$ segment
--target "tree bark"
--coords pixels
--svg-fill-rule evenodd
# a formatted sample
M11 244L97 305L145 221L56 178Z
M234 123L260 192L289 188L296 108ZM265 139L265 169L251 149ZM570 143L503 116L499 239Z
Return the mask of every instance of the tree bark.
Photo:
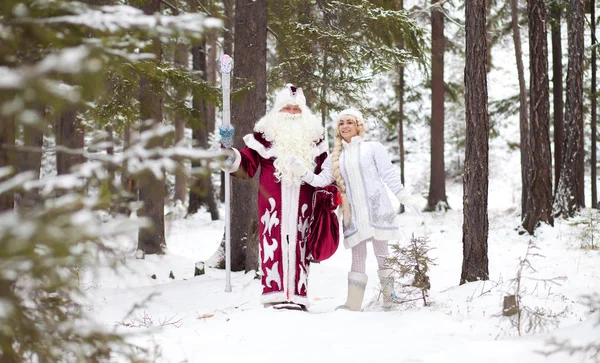
M492 55L492 43L494 30L493 26L493 22L486 22L486 40L487 44L486 57L487 66L486 68L486 72L490 72L492 68L493 64ZM494 0L486 0L486 19L490 19L492 10Z
M139 213L150 220L152 227L140 229L138 236L138 248L146 254L164 254L166 245L164 218L165 178L157 179L152 172L144 172L138 179L139 199L144 203ZM143 121L151 119L153 124L161 123L163 119L162 96L161 86L145 75L141 75L139 92L140 110L140 116ZM160 11L161 0L148 0L139 5L145 14L150 15ZM155 38L151 50L156 56L156 62L160 61L162 55L160 41ZM162 140L158 139L148 145L150 148L161 146ZM142 127L142 131L153 127L146 125Z
M549 135L549 95L548 62L546 19L546 13L543 0L528 0L528 16L530 31L529 51L530 55L530 120L528 136L528 183L526 209L522 226L532 235L541 221L553 225L552 206L552 160Z
M217 61L217 49L216 34L210 34L207 38L207 80L210 85L217 86L217 70L218 66ZM207 132L211 133L215 131L216 114L216 108L214 104L208 101L206 105L207 117Z
M405 174L404 165L405 161L404 138L404 129L403 125L404 121L404 102L405 86L404 73L405 69L404 64L400 64L397 68L398 76L398 86L397 90L398 108L398 136L399 150L400 172L400 178L403 185L405 184ZM403 0L396 0L396 8L399 12L404 10ZM400 36L396 46L400 49L404 49L404 38Z
M266 113L266 50L267 28L267 0L236 0L235 35L233 88L240 88L243 82L254 81L254 88L234 101L232 109L232 122L236 128L234 140L234 147L239 148L244 148L243 136L252 132L255 122ZM231 207L231 265L233 271L242 270L249 271L258 269L258 239L253 232L257 229L257 183L232 178L232 199L236 202Z
M175 199L185 203L187 196L187 176L184 170L177 169L175 173L175 188L174 195ZM175 49L175 54L174 58L176 66L177 66L184 70L188 70L188 57L189 51L187 46L183 44L178 44ZM177 146L184 138L185 134L185 121L180 115L175 120L175 139L174 141ZM188 95L187 92L179 92L178 97L180 99L186 99Z
M126 203L137 200L138 188L136 179L129 173L128 168L128 160L124 159L122 164L121 183L126 192L129 193L129 197L123 202ZM124 151L130 148L132 144L132 132L129 126L125 126L123 134L123 147ZM121 214L129 215L131 211L125 203L119 207L118 212Z
M206 206L211 215L211 220L219 220L219 215L216 203L214 190L211 178L210 170L207 169L205 173L197 176L190 189L188 212L190 214L196 213L202 205ZM208 149L207 116L207 102L199 97L194 95L192 102L193 108L197 112L198 116L192 125L192 135L196 145L204 149ZM206 42L202 41L200 45L192 47L193 70L201 72L202 78L206 81L207 75L206 51ZM192 168L204 166L200 162L192 161Z
M466 141L465 163L463 181L463 217L463 260L460 284L473 281L489 279L488 264L488 210L488 151L489 120L487 96L486 61L487 48L486 33L486 5L485 0L473 0L465 2L466 24L466 54L465 77Z
M595 0L590 0L591 4L590 24L591 34L592 53L591 56L591 129L592 136L591 141L591 146L592 150L591 155L591 198L592 208L598 209L597 192L597 150L596 146L597 136L597 85L596 81L597 63L597 51L598 53L595 27L596 29Z
M0 168L10 166L14 167L13 174L17 172L16 167L16 156L14 151L15 139L15 124L14 119L4 116L0 114ZM0 195L0 212L14 209L14 193L5 193ZM4 180L0 178L0 183Z
M23 144L26 149L19 152L19 172L31 171L35 173L37 178L39 179L41 172L43 141L43 131L36 126L23 125ZM19 200L18 201L18 206L22 208L33 208L37 205L38 199L38 193L35 189L30 191L21 191ZM43 108L40 109L42 116L44 112Z
M84 142L84 132L82 124L78 116L78 112L74 109L69 109L62 112L56 124L56 144L70 149L74 151L83 152ZM84 162L84 158L82 154L67 153L60 151L56 151L57 174L61 175L70 173L70 169L75 165L80 164Z
M562 161L564 138L564 116L563 111L564 107L563 96L563 85L562 80L563 76L562 65L561 23L561 8L558 4L554 3L551 9L551 15L552 19L551 26L552 57L553 67L553 77L552 81L553 87L553 110L554 116L553 120L554 128L554 184L555 190L557 190L558 183L560 176Z
M526 212L527 191L529 187L528 173L529 169L528 162L528 147L527 136L529 132L529 126L527 110L527 87L525 83L522 47L518 15L518 0L510 0L513 37L519 84L519 115L520 137L521 169L522 190L521 197L521 216L524 217Z
M571 0L568 18L568 66L566 94L565 130L564 151L558 188L555 196L554 211L556 216L572 217L576 211L585 206L584 195L584 185L583 181L584 173L583 124L583 108L582 104L583 94L583 63L584 41L583 31L584 27L584 11L583 0Z
M444 25L444 15L440 7L442 6L440 0L432 0L432 8L431 13L432 35L432 73L431 86L432 91L431 140L430 186L426 211L432 211L440 209L444 210L448 209L447 199L445 187L444 139L444 100L445 96L444 81L444 56L445 48Z

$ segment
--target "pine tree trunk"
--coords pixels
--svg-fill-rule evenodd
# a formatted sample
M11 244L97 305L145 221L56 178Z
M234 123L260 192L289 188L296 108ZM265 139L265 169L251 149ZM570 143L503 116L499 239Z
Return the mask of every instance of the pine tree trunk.
M465 84L466 132L466 143L465 164L463 180L463 203L464 207L463 234L463 260L460 284L473 281L489 279L487 242L488 236L488 150L489 121L487 96L486 61L487 48L486 35L486 5L485 0L472 0L465 3L466 23L466 51Z
M56 144L70 149L77 152L82 152L84 145L84 133L82 124L78 116L78 112L74 109L69 109L61 113L56 125ZM84 156L80 153L76 154L59 151L56 152L57 173L61 175L70 173L70 169L75 165L80 164L84 162Z
M549 135L549 95L548 62L546 19L546 13L543 0L529 0L528 5L528 16L530 31L529 51L530 55L530 118L529 131L527 136L528 144L528 183L526 207L523 223L523 227L532 235L541 221L553 225L552 206L552 160Z
M583 35L584 19L583 0L571 0L568 18L568 67L566 93L565 132L564 152L562 160L561 173L554 203L555 214L567 217L572 217L578 209L585 206L583 185L584 169L583 126L583 109L582 105L583 93L583 63L584 39Z
M445 48L444 25L444 17L439 0L432 0L431 20L432 28L432 68L431 72L432 76L431 82L432 94L431 145L430 186L426 211L433 211L439 208L444 210L448 209L445 185L444 142L444 99L445 95L444 84L444 56Z
M591 146L592 150L591 155L591 207L596 209L598 208L597 193L597 151L596 147L597 135L597 85L596 81L597 63L597 52L598 52L595 28L596 27L595 8L595 0L590 0L591 12L590 23L592 48L591 61L591 121L591 132L592 136L591 141Z
M144 172L138 179L139 198L143 203L140 215L149 219L152 227L141 229L138 234L138 249L144 251L145 254L164 254L166 245L164 220L165 178L157 179L152 172ZM163 118L162 97L160 84L154 82L147 76L141 74L139 92L140 114L141 120L152 120L154 124L161 123ZM140 7L146 14L150 15L160 11L160 0L146 0ZM151 50L156 56L156 62L160 61L162 53L159 39L155 39ZM160 146L162 141L158 139L148 144L150 148ZM143 126L142 131L147 129L152 126Z
M125 202L129 202L137 200L138 188L136 179L129 174L128 169L128 160L124 158L122 166L121 183L125 191L129 193L129 196ZM123 134L123 147L124 151L130 148L132 144L132 132L129 126L125 126ZM129 215L132 211L125 205L121 205L118 212L122 214Z
M23 125L23 143L25 150L19 152L19 172L31 171L35 173L37 178L39 178L41 171L43 140L43 131L35 126ZM30 191L21 191L18 203L19 207L26 208L34 208L37 203L37 197L38 193L35 189ZM41 114L45 111L41 108Z
M521 205L521 217L525 216L526 211L527 191L529 187L528 174L529 167L527 163L528 159L528 145L527 138L529 126L528 124L527 103L527 88L525 82L521 39L518 15L518 0L510 0L513 37L519 84L519 109L520 123L519 121L520 131L521 177L522 182Z
M15 124L14 119L4 116L0 114L0 168L11 166L14 168L13 172L16 173L16 157L14 149L15 141ZM6 193L0 194L0 212L14 209L14 193ZM4 181L0 177L0 182Z
M553 77L552 81L553 87L554 141L554 190L557 190L561 170L564 141L564 116L563 111L564 107L563 98L563 85L562 80L563 76L562 65L561 23L561 7L555 2L551 8L551 14L552 18L551 27L552 56L553 68Z
M216 203L214 190L211 178L211 174L208 169L205 173L198 175L190 188L188 211L189 214L196 213L202 205L206 205L212 220L219 220L219 215ZM192 125L192 135L196 145L204 149L208 149L207 116L207 102L199 97L194 95L192 103L194 109L197 113L198 117ZM204 80L206 81L207 66L206 59L206 43L204 40L200 45L192 47L192 62L194 71L200 71ZM192 161L192 168L202 167L200 162Z
M218 66L217 61L217 50L216 35L212 34L207 37L207 80L210 85L217 86L217 70ZM206 106L207 114L207 131L209 134L215 132L216 112L216 108L214 104L208 101Z
M404 64L400 64L397 68L398 76L398 86L397 90L398 108L398 137L399 149L400 171L400 178L403 185L405 184L405 174L404 165L405 161L404 138L404 129L403 125L404 121L404 102L405 86L404 73L405 69ZM396 10L400 11L404 10L403 0L396 0ZM397 45L400 50L404 49L404 38L400 36Z
M492 68L493 64L492 59L492 43L494 31L494 22L486 22L486 42L487 46L486 57L487 66L486 68L486 72L490 72ZM490 19L492 10L494 0L486 0L486 19Z
M184 170L177 170L175 173L175 188L174 195L175 199L185 203L187 196L187 176ZM188 47L183 44L178 44L175 49L175 54L174 59L176 66L177 66L184 70L188 70ZM185 129L185 120L179 115L175 120L175 139L174 141L176 145L184 139ZM187 98L187 92L178 92L178 99L182 100Z
M255 122L266 113L266 49L267 27L267 0L236 0L234 67L233 83L234 88L239 88L244 81L251 80L255 82L255 87L250 91L234 101L232 109L232 122L236 128L234 140L234 147L239 148L244 148L243 136L252 132ZM232 177L232 200L236 202L231 204L231 262L232 270L258 270L258 238L254 238L253 231L257 230L257 182L241 180Z

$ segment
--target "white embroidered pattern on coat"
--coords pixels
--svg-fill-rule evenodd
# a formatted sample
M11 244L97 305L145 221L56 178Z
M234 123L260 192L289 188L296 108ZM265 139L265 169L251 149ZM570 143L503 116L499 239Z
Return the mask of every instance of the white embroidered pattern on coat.
M277 217L276 203L274 198L269 198L270 210L266 210L261 219L264 226L263 231L263 264L270 260L274 260L275 252L279 245L277 239L271 237L272 228L278 226L280 221ZM278 271L279 262L277 260L271 268L265 268L266 274L266 278L265 282L266 286L271 286L271 282L275 281L279 289L281 289L281 277ZM271 239L272 243L268 243L269 238Z
M269 245L266 235L263 235L263 248L264 254L263 263L265 263L272 259L274 259L275 251L278 247L278 243L276 239L272 238L271 239L273 243Z
M262 217L261 216L261 221L264 225L266 227L264 230L266 234L267 230L269 235L271 234L272 227L276 226L278 225L280 221L277 217L277 211L275 210L276 204L275 199L273 198L269 198L269 202L271 207L270 210L266 210Z
M297 228L300 233L302 237L300 241L300 255L301 259L300 264L300 275L298 281L298 292L302 291L302 287L306 288L307 282L307 270L305 262L306 258L306 241L305 236L308 229L309 217L305 215L308 208L308 204L303 204L301 208L301 215L298 222Z
M274 282L277 284L277 290L281 289L281 277L278 271L278 267L279 263L278 261L273 264L272 268L266 268L266 276L265 285L272 288L271 283Z

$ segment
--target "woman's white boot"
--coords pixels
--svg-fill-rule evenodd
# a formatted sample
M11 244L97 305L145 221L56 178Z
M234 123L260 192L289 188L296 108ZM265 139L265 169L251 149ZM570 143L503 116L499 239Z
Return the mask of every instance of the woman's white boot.
M394 290L394 284L393 269L379 269L378 272L379 280L380 278L381 293L383 297L383 309L389 309L393 307L395 303L396 296Z
M337 307L336 309L344 309L354 311L360 311L361 309L368 278L366 274L355 272L348 272L348 289L347 300L345 304Z

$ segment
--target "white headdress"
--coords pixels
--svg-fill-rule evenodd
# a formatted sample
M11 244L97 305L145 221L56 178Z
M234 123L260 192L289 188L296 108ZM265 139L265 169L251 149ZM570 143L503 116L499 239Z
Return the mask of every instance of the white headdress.
M360 123L364 123L364 119L362 113L358 110L354 108L347 108L339 113L337 118L338 122L340 118L345 115L349 115L354 117Z
M335 137L341 137L339 134L339 127L337 127L337 122L345 115L354 117L356 120L359 133L359 137L360 136L365 138L366 126L362 113L358 110L354 108L348 108L337 114L336 120Z
M297 88L291 84L287 84L284 88L277 92L273 109L275 112L279 112L281 109L287 105L296 105L303 109L306 107L306 99L301 88Z

